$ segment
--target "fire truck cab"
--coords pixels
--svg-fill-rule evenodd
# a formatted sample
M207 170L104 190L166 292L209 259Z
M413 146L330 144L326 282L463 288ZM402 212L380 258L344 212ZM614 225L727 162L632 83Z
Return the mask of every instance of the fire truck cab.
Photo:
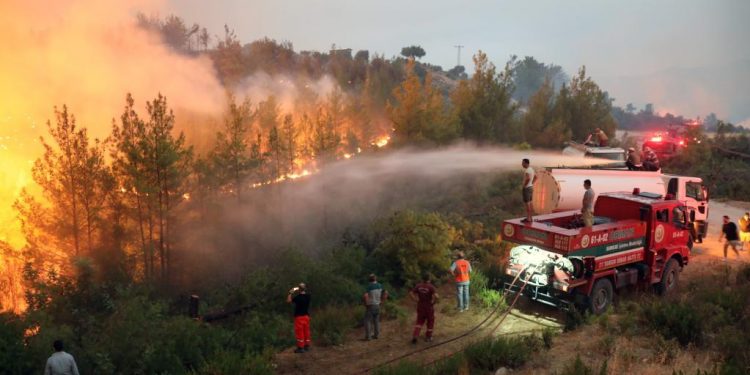
M585 308L596 314L602 313L611 305L616 290L629 286L654 286L658 294L666 294L676 287L682 267L689 263L692 241L684 203L676 200L665 200L660 194L642 193L635 189L633 193L608 193L599 195L594 208L595 216L594 225L588 229L584 227L578 210L536 216L531 224L518 219L505 220L502 225L503 239L519 245L511 250L505 275L519 282L505 282L505 290L511 293L521 293L533 300L565 309L572 307Z

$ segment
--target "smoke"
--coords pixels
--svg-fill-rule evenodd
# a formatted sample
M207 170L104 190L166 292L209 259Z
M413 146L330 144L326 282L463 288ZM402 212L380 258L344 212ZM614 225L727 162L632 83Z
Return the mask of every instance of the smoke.
M435 150L402 150L361 155L324 166L319 173L302 179L274 184L251 190L240 206L235 199L228 199L221 211L223 216L212 220L215 226L187 231L191 235L183 242L199 246L189 246L188 252L203 268L211 258L226 276L241 272L250 264L263 263L269 255L283 248L295 248L312 255L339 243L345 231L361 232L378 218L400 209L434 210L482 215L493 210L508 210L507 205L519 204L511 210L520 209L521 199L521 159L529 158L533 167L538 168L565 165L575 166L596 163L596 159L564 156L558 153L519 151L502 148L480 148L470 144L461 144ZM509 195L501 197L502 202L488 203L482 200L488 189L510 190ZM518 176L505 176L511 171L519 171ZM516 182L507 179L518 178Z
M235 91L235 95L248 99L253 103L258 103L265 100L269 97L273 96L279 104L282 112L289 113L294 112L298 103L303 102L309 103L314 101L318 98L324 98L333 92L338 89L338 84L329 76L324 76L318 79L313 80L302 77L295 77L288 75L270 75L264 72L259 71L244 79L238 86Z

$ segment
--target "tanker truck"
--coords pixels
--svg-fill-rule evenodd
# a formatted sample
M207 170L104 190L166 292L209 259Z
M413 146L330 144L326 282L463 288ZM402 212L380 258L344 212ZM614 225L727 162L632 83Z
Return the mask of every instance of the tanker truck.
M609 192L628 191L638 186L642 191L655 192L665 197L669 195L682 202L687 208L690 221L694 226L694 239L699 243L706 237L708 222L708 192L701 178L664 174L660 172L601 169L569 168L549 168L536 171L532 204L535 214L541 214L580 209L584 192L583 181L587 179L591 180L593 189L597 194Z
M625 192L601 194L596 201L594 209L596 216L592 227L584 228L576 210L535 216L533 222L524 222L522 218L505 220L502 225L503 239L517 245L511 251L505 272L508 280L503 289L512 294L522 294L533 300L565 309L587 309L596 314L602 314L612 303L615 291L628 286L654 286L658 294L669 294L677 285L681 270L689 263L692 244L689 240L689 229L682 201L663 199L659 193L642 192L636 187L632 193Z

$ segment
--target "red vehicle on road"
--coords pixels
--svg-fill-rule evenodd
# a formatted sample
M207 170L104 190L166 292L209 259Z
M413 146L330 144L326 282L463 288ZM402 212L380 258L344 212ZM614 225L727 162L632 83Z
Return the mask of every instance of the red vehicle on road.
M665 200L660 194L640 193L636 188L633 193L608 193L599 195L594 208L595 215L594 226L584 229L578 210L536 216L531 224L518 219L505 220L502 225L503 239L518 244L511 251L506 274L521 281L516 283L506 282L505 289L511 293L521 293L534 300L565 309L572 307L587 308L597 314L604 312L612 302L616 290L628 286L654 286L661 295L667 293L676 287L682 267L688 264L692 242L684 204L676 200Z

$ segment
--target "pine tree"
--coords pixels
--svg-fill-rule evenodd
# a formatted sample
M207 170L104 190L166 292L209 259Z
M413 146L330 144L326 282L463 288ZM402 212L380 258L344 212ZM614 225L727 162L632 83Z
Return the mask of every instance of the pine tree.
M414 69L414 62L410 61L407 66L407 76L400 86L395 89L393 93L394 101L389 103L386 108L394 129L395 141L400 144L417 143L446 143L455 138L458 133L458 125L454 118L447 110L443 96L432 84L431 73L426 74L424 83L421 82Z
M473 57L475 68L475 72L470 80L461 81L452 94L453 104L462 129L463 137L479 142L512 142L520 140L521 136L517 125L514 120L517 106L512 100L513 87L512 74L513 59L507 63L502 73L498 74L494 65L488 59L484 52L480 51Z
M64 256L91 256L101 237L101 222L107 194L109 174L104 162L102 144L97 140L91 143L85 128L78 128L74 115L68 113L67 107L63 105L62 110L55 109L56 121L55 127L48 120L47 125L53 144L47 143L43 138L44 156L36 161L32 169L32 175L35 182L40 188L43 201L39 202L32 195L25 192L14 206L19 211L27 242L40 251L47 252L62 250Z
M547 148L558 148L566 141L570 139L570 129L566 127L567 123L561 119L555 116L555 95L552 83L549 79L546 79L538 91L529 98L529 105L528 110L522 121L525 140L533 146Z
M209 156L211 166L214 170L213 174L219 187L225 187L241 201L243 187L251 172L256 166L252 157L248 141L248 137L253 119L253 114L250 102L246 101L238 105L233 97L229 97L230 102L226 119L225 119L223 131L218 132L216 136L216 142Z

